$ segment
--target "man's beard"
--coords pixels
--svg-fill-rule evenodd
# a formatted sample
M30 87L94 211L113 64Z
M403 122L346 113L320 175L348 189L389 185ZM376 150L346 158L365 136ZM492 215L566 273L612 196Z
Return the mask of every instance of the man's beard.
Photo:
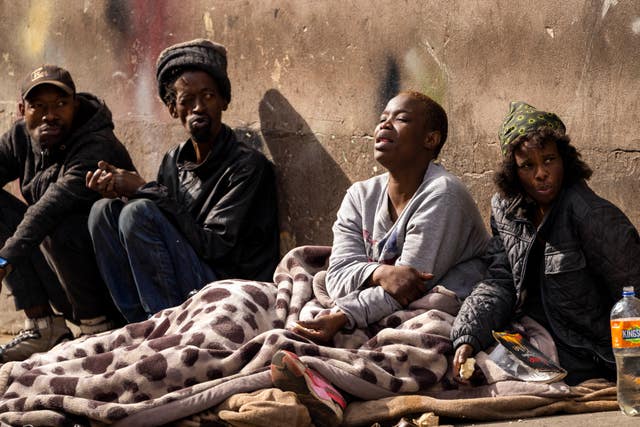
M211 126L211 119L205 116L198 118L205 121L205 126L195 126L194 123L195 120L190 120L188 123L189 131L193 140L197 143L205 143L211 140L213 136Z
M212 136L211 130L209 127L203 128L199 128L195 129L190 126L190 130L191 138L197 143L205 143L211 140Z

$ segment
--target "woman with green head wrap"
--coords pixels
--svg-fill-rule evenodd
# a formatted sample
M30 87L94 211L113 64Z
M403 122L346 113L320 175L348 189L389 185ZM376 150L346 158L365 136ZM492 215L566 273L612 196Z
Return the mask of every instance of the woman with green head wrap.
M615 364L611 348L609 314L613 305L621 296L623 287L636 284L640 278L640 238L637 231L628 219L616 206L596 195L585 182L593 172L583 161L567 135L565 126L557 115L539 110L523 102L513 102L499 132L499 138L503 161L495 179L498 189L492 200L491 228L493 236L488 249L489 274L465 301L454 323L451 336L455 347L454 368L456 373L469 356L488 347L493 343L492 332L508 329L511 321L527 316L543 326L550 334L556 346L560 365L568 371L565 381L571 386L590 378L615 378Z

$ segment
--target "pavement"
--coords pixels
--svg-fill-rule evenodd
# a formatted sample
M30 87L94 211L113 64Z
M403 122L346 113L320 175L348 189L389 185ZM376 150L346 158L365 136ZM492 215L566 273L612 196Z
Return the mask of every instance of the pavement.
M607 427L611 426L620 427L640 427L640 417L630 417L625 415L620 411L610 411L608 412L602 412L578 414L557 415L553 416L527 419L521 419L509 421L476 423L453 423L448 425L458 427L482 426L507 427ZM446 420L441 420L441 425L445 425Z
M536 418L494 422L471 422L452 419L440 419L440 426L465 427L480 426L485 427L489 426L498 427L607 427L611 426L618 427L640 427L640 416L636 417L630 417L626 416L620 411L610 411L608 412L603 412L580 414L557 415L553 416ZM10 340L14 336L10 335L0 334L0 345Z

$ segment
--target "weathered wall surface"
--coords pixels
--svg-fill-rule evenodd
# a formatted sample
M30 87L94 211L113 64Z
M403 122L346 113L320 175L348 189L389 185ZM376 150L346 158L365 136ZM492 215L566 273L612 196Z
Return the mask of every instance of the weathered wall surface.
M18 83L27 72L42 63L57 63L70 69L79 90L90 91L104 98L113 111L117 134L129 148L142 175L151 180L165 150L184 139L183 129L171 119L156 96L153 65L159 51L170 44L198 37L207 37L227 45L233 102L223 119L273 158L279 175L283 247L331 243L330 226L347 185L382 172L373 160L371 134L384 103L399 89L418 89L442 103L450 115L450 137L442 153L442 162L466 181L487 219L493 171L499 159L495 134L511 100L523 100L561 115L573 140L595 172L590 185L623 209L637 227L640 223L640 2L619 0L516 2L508 0L466 1L274 1L52 0L48 1L0 2L0 27L4 36L0 48L0 124L5 130L15 118Z

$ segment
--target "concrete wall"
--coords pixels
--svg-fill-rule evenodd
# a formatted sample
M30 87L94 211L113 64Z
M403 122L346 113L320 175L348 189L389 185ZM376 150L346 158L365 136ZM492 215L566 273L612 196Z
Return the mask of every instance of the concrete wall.
M70 70L79 89L104 97L114 114L117 134L129 148L142 175L151 180L164 151L185 138L182 128L170 118L155 94L154 63L158 53L169 44L197 37L211 38L228 46L232 102L223 119L272 158L279 174L283 249L304 244L331 244L330 226L347 185L383 171L373 160L371 135L380 111L388 99L400 89L415 89L425 92L443 104L450 116L450 137L441 155L443 164L462 177L473 192L484 216L488 218L492 174L500 157L495 134L511 100L523 100L561 115L573 140L595 172L590 185L621 208L640 227L640 2L630 0L454 1L250 1L52 0L46 1L0 2L0 28L4 36L0 48L0 126L5 130L15 118L18 83L27 72L44 62L61 64Z

